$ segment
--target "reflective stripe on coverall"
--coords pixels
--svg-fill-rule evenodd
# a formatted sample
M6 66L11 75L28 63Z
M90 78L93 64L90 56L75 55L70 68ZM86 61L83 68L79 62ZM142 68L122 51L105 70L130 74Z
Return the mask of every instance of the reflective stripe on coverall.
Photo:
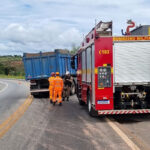
M56 101L58 95L58 103L61 103L62 101L62 95L63 85L63 81L61 77L57 76L56 75L54 82L54 98L53 102L57 102Z
M51 76L53 77L51 77L48 79L49 83L49 96L50 100L53 100L54 98L54 81L55 77Z

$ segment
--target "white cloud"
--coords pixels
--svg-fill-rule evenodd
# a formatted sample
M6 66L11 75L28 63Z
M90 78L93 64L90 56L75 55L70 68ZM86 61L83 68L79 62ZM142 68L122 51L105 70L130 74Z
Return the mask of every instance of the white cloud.
M114 34L120 34L121 28L126 29L126 19L132 19L138 24L150 24L149 19L150 9L149 11L150 2L147 0L128 0L124 1L116 0L108 0L102 1L92 0L78 0L74 1L66 0L19 0L21 1L13 0L6 0L0 2L1 7L0 10L0 50L2 54L11 52L14 53L19 51L23 52L38 51L42 50L46 51L50 51L56 48L70 48L74 44L79 45L81 42L83 34L87 34L93 27L95 23L95 19L99 20L108 21L113 20L114 30Z
M28 52L32 51L39 52L40 50L45 51L51 51L57 48L69 48L73 45L79 45L79 44L81 40L80 32L76 29L74 28L70 28L63 31L62 29L61 31L61 26L55 25L57 26L50 26L38 27L30 26L28 27L24 25L18 24L14 24L14 23L9 25L2 31L1 31L0 38L1 40L5 41L5 44L0 45L0 50L6 51L8 50L13 52L18 51ZM4 47L5 45L5 49ZM16 51L15 49L16 47Z

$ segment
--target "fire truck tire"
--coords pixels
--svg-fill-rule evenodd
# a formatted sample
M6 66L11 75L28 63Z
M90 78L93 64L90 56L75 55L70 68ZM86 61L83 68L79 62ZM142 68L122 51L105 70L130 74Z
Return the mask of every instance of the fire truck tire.
M92 107L91 98L90 93L88 93L87 96L87 104L88 112L90 116L94 117L98 115L97 111Z

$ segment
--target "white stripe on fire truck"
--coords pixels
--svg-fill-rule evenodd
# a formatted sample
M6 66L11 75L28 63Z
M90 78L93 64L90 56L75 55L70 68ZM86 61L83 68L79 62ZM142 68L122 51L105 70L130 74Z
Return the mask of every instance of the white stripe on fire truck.
M98 111L99 116L100 115L109 114L137 114L146 113L150 113L150 109L145 109L143 110L110 110L102 111Z
M88 70L84 69L82 70L77 70L77 73L78 75L87 73L88 74L92 73L91 72L91 69L86 69ZM95 70L95 74L98 74L98 68L96 66ZM113 67L111 67L111 74L113 74Z

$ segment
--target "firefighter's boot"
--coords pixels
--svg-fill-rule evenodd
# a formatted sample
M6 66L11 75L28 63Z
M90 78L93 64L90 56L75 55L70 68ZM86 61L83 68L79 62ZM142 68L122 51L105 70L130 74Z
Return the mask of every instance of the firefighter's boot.
M67 101L69 101L69 97L67 97Z
M50 99L50 103L52 104L52 99Z
M55 106L56 102L53 102L53 106Z

